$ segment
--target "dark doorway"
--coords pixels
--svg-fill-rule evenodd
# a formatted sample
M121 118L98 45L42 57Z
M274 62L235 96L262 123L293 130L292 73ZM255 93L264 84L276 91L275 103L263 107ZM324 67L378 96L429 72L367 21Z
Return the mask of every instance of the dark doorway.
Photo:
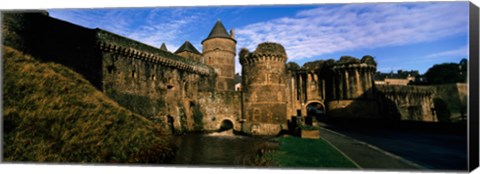
M325 121L325 111L324 107L321 103L315 102L308 104L306 108L307 112L307 114L305 122L308 125L312 125L312 122L317 121Z
M223 120L220 127L220 131L224 131L228 130L233 129L233 123L229 120Z

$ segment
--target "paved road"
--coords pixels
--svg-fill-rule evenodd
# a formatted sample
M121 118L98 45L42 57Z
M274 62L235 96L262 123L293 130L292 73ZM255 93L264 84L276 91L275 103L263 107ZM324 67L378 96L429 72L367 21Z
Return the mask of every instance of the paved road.
M418 164L428 169L443 170L453 170L458 171L467 169L467 139L465 135L457 134L435 133L429 133L411 130L407 131L393 130L388 130L384 129L380 130L364 128L348 128L330 127L325 125L323 127L355 139L375 146L390 153L401 157L416 164Z
M322 139L327 141L337 148L342 152L350 159L360 166L361 168L366 169L399 170L412 170L425 169L418 165L405 160L368 144L330 130L322 128L320 131Z

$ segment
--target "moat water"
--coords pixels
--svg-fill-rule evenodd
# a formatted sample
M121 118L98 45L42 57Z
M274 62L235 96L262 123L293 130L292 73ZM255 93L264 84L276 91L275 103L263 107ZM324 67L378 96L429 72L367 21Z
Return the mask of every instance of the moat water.
M168 162L168 165L202 166L243 166L248 165L248 160L255 155L262 144L272 139L270 138L254 137L235 135L232 133L224 133L200 134L190 134L176 137L176 142L178 149L175 157Z

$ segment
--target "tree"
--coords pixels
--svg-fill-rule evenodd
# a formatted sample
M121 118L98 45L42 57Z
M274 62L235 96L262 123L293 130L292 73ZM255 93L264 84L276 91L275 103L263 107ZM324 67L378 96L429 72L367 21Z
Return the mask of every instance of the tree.
M300 67L297 63L293 62L289 62L286 64L286 68L289 70L299 70L300 68Z
M461 66L461 63L466 64L465 60L461 60L460 64L454 63L449 63L437 64L432 67L428 69L425 75L429 84L444 84L451 83L466 82L466 68L461 68L466 66Z

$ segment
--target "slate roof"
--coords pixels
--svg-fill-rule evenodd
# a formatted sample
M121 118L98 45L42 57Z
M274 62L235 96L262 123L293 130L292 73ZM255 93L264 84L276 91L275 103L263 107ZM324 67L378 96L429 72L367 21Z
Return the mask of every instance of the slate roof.
M160 50L167 51L168 51L167 47L166 47L165 43L162 43L161 48L160 46Z
M233 38L232 39L229 33L228 35L228 33L224 26L221 22L222 21L218 20L212 29L210 33L207 38L202 41L202 43L207 40L213 38L226 38L231 39L236 42Z
M185 51L186 51L197 54L201 55L201 54L189 41L185 41L185 43L180 46L175 52L175 53L179 53Z

